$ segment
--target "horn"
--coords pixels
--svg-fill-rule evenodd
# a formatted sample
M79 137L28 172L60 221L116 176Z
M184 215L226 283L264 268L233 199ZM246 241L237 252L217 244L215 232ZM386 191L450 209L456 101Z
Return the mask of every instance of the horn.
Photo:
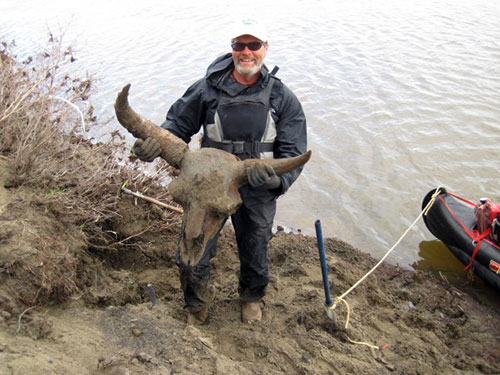
M162 152L161 157L174 167L179 168L182 159L185 153L188 149L188 145L184 141L167 130L160 127L148 120L142 117L132 110L128 102L128 98L129 90L131 85L127 84L118 95L114 106L116 115L119 123L129 131L133 136L144 140L150 136L159 142Z
M269 159L247 159L243 161L243 167L240 172L239 180L242 185L248 183L247 174L248 169L255 163L264 163L268 164L272 166L276 173L276 174L280 176L297 168L301 167L307 163L311 157L312 151L310 150L305 153L301 155L294 157L289 158Z

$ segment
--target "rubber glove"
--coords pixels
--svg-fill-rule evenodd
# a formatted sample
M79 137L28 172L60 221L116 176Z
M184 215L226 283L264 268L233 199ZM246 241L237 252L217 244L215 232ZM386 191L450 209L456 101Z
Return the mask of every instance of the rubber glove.
M280 177L276 174L272 166L265 163L254 163L249 169L247 173L248 180L250 186L256 190L262 191L267 190L278 189L281 185L281 181Z
M150 137L145 139L147 140L137 139L134 144L133 149L134 154L142 161L146 162L150 162L160 155L162 151L159 142L153 138Z

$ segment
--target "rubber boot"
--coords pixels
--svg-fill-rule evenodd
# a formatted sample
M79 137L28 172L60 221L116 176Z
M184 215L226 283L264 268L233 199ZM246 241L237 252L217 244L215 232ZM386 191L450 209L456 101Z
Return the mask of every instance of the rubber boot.
M188 310L187 323L189 325L197 326L204 324L208 316L208 312L209 308L215 297L215 287L211 285L206 289L205 295L203 299L204 303L202 307L198 308L194 311L190 309Z
M208 314L209 304L205 304L202 308L202 309L196 312L188 311L187 322L188 325L198 326L203 324L206 320L208 316Z
M242 322L245 323L251 323L261 321L262 317L262 311L260 305L261 304L257 301L258 302L243 302L242 305Z

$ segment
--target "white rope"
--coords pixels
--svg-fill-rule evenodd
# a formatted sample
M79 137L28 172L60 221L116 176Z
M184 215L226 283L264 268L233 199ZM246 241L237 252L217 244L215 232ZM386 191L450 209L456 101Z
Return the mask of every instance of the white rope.
M350 308L348 302L343 298L347 295L353 290L373 272L387 257L391 253L407 234L416 224L424 214L426 214L434 202L436 197L440 194L442 188L438 187L430 200L424 209L420 213L415 220L406 230L403 234L396 242L387 252L377 264L364 276L359 280L350 288L346 292L340 296L335 298L332 306L328 307L327 310L334 310L339 302L343 302L345 304L347 311L345 327L346 331L348 329L350 316ZM367 346L373 349L382 350L389 346L387 343L381 346L377 346L366 342L361 342L353 340L347 335L347 340L354 344Z
M396 247L413 227L415 226L422 216L422 215L428 211L434 202L435 198L441 193L440 187L438 187L433 195L431 199L426 206L420 213L415 220L406 230L402 235L396 242L387 252L375 266L364 276L343 294L335 299L334 306L354 289L372 273L388 256Z
M68 104L78 111L80 115L82 124L82 128L84 137L84 139L88 139L86 130L85 125L84 117L82 112L81 111L76 105L64 98L56 96L51 96L55 99L61 100L62 101Z

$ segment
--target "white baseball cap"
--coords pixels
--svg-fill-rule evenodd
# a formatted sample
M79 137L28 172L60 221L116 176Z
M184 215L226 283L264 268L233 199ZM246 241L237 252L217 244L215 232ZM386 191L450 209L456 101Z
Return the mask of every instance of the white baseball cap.
M231 38L233 39L243 35L249 35L253 36L262 41L267 41L267 35L266 28L261 24L254 19L248 18L240 21L235 24L234 25L231 32Z

